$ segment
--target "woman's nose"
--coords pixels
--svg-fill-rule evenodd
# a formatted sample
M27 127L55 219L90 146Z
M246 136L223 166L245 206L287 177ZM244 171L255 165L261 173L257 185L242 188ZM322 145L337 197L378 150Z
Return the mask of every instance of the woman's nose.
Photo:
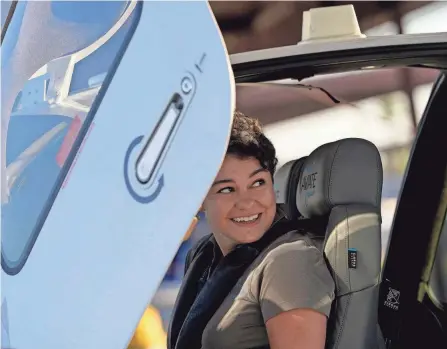
M252 208L255 202L255 200L251 198L245 198L238 200L236 204L236 207L241 210L248 210Z

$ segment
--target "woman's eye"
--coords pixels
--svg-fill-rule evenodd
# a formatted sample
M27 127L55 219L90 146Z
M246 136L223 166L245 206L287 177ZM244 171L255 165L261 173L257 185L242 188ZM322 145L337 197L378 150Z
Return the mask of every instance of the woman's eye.
M265 184L265 180L261 179L260 179L256 181L255 181L253 185L253 187L257 187L261 186Z
M225 187L227 188L224 188L218 191L218 193L224 193L224 194L233 192L234 191L233 188L229 187Z

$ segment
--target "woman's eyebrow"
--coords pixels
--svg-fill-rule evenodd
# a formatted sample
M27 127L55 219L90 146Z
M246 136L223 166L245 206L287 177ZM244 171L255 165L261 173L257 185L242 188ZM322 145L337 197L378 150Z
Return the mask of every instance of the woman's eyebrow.
M261 167L261 168L258 169L251 173L249 177L251 178L252 177L261 172L267 171L267 170Z
M221 179L223 180L218 180L213 183L212 186L219 185L217 184L230 183L234 183L234 180L230 179Z
M213 183L212 186L219 185L217 184L230 183L234 183L234 180L232 179L221 179L223 180L218 180ZM263 168L259 168L250 174L249 177L250 178L261 172L267 171L267 170Z

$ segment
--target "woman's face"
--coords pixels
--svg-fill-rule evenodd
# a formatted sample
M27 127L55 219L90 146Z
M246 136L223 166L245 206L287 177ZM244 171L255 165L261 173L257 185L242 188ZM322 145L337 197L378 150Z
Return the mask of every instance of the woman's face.
M238 244L255 242L270 228L276 213L276 203L272 180L270 172L262 168L258 160L254 158L242 159L233 155L227 155L219 172L203 204L208 223L223 253L226 254Z

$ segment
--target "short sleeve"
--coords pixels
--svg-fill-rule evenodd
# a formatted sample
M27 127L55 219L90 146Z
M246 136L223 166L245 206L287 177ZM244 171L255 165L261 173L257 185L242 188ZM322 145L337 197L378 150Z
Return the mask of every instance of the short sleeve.
M295 309L304 308L316 310L328 317L330 313L332 300L334 299L334 293L335 285L322 254L316 247L308 245L305 241L294 241L296 242L286 243L277 247L266 256L264 266L260 274L259 291L259 301L264 321L266 322L273 317L283 312Z

